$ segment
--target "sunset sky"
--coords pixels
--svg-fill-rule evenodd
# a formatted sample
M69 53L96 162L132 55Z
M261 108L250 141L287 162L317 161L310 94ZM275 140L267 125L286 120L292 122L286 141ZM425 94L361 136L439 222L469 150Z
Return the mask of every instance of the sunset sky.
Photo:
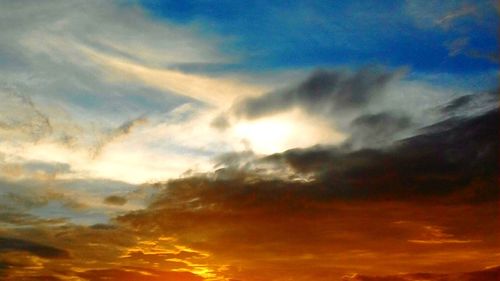
M499 103L498 2L493 0L308 1L154 0L0 0L0 281L322 281L500 281Z

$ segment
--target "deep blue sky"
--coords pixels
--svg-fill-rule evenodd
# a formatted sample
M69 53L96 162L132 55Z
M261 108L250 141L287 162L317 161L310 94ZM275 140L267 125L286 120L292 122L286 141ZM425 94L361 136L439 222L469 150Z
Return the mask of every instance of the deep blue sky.
M423 2L405 1L195 1L145 0L140 3L154 15L166 20L184 24L195 24L207 32L230 38L223 45L226 51L242 57L242 62L236 67L248 69L267 69L324 66L358 66L370 64L378 64L394 67L406 66L417 72L429 73L474 74L496 71L498 64L491 59L483 58L496 53L498 44L497 33L498 18L492 1L427 1ZM453 45L458 49L454 55L451 49Z

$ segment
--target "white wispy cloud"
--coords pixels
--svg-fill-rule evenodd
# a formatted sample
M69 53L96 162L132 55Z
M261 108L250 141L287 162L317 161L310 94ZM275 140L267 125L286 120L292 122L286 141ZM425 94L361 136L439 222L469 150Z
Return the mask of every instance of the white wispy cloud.
M227 107L235 97L257 94L261 87L239 81L234 77L211 77L186 73L169 67L182 64L227 63L237 59L219 52L221 38L206 35L195 25L180 26L164 20L155 19L138 5L112 1L34 1L30 2L3 2L0 14L0 24L6 27L0 35L0 74L0 92L3 101L0 116L0 133L4 137L0 143L0 150L10 159L16 158L21 161L57 161L71 166L75 177L103 177L137 182L167 178L187 170L195 158L206 159L214 149L208 145L223 137L214 135L208 125L214 109ZM170 113L187 106L193 107L185 120L178 120ZM134 120L150 120L154 122L140 122L148 138L132 134L137 126ZM189 156L183 155L186 150L194 151ZM187 140L196 138L201 145ZM164 141L169 145L154 146ZM194 131L206 133L194 135ZM126 129L126 124L134 125ZM206 124L208 129L200 129Z

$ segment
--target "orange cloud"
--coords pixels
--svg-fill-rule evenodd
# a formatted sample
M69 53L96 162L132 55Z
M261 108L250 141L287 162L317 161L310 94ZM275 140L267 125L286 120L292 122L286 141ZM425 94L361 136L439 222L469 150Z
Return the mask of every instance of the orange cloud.
M422 280L431 281L469 281L473 280L492 281L498 280L500 277L500 267L495 267L477 271L464 273L444 274L421 273L409 274L404 274L388 276L370 276L360 275L346 276L341 280L346 281L418 281Z
M356 280L414 280L425 275L400 273L431 272L430 281L442 275L450 280L465 280L471 276L456 273L472 271L500 264L498 187L496 155L487 152L498 152L498 138L491 133L498 130L497 110L479 117L475 117L452 124L444 123L430 131L383 150L350 151L335 147L317 147L290 151L261 158L250 153L225 155L219 159L221 163L213 173L196 174L156 185L157 191L147 208L123 213L107 225L82 226L40 220L21 214L0 217L8 226L0 229L0 260L4 279L19 280L49 276L60 279L107 280L239 280L243 281L292 280L306 281L340 280L344 277ZM287 173L307 174L311 177L288 177ZM30 259L19 259L20 254L26 254Z
M219 279L256 280L335 280L347 273L380 274L393 274L399 272L437 271L442 272L455 271L457 267L471 270L498 263L497 239L492 233L498 233L498 208L495 203L441 205L437 203L385 201L347 201L330 198L316 197L315 192L321 194L326 191L315 185L298 186L291 183L286 186L277 181L255 183L233 180L216 180L190 178L170 183L164 190L164 194L147 209L119 217L118 221L131 226L139 233L173 237L180 244L209 253L205 261L213 267ZM414 243L420 237L437 243ZM473 230L469 225L477 225Z

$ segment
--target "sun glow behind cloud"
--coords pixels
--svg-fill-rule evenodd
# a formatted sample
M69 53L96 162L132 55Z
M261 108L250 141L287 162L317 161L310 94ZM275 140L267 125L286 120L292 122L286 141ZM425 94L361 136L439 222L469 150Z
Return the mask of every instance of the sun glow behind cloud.
M334 144L342 142L346 138L345 135L332 129L326 121L309 117L300 110L292 110L292 111L254 120L243 120L236 123L232 129L236 137L247 143L250 149L258 153L269 154L280 152L293 148L313 146L319 143L325 143Z

